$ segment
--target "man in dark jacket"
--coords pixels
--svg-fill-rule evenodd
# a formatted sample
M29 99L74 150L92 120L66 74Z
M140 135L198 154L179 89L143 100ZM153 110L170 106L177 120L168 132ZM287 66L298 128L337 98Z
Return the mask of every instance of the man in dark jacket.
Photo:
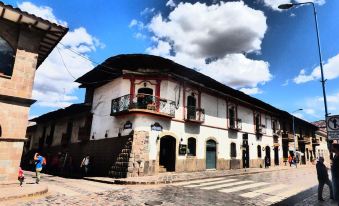
M333 193L332 184L330 180L329 179L327 170L328 170L326 166L323 164L324 160L324 158L323 157L319 157L319 159L316 165L318 181L319 181L318 192L318 200L320 201L324 201L324 198L323 200L322 195L324 184L326 184L329 186L330 192L330 198L333 199Z

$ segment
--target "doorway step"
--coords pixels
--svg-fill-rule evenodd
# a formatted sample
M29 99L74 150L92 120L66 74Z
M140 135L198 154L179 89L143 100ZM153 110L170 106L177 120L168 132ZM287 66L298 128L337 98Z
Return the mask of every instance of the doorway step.
M167 172L167 170L163 165L159 165L159 173L163 173Z

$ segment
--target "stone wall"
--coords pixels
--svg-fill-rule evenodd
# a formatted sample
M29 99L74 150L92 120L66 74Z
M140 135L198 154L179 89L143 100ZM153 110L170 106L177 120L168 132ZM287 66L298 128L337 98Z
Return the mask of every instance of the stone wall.
M0 36L4 39L11 45L15 52L15 58L12 76L0 76L0 125L2 130L2 134L0 138L0 143L1 147L0 154L0 182L7 181L15 181L17 178L17 173L20 162L27 125L29 107L32 102L30 100L32 93L33 82L37 64L38 50L39 44L42 36L40 31L35 30L26 26L20 26L6 21L0 20Z

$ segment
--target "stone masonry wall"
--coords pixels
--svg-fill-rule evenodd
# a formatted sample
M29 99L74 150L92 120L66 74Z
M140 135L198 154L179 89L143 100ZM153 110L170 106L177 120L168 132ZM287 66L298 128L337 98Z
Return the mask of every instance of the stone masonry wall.
M32 90L38 55L37 53L41 36L40 32L25 26L20 26L8 22L0 21L0 36L10 44L16 52L12 76L8 77L0 76L0 94L15 97L30 99L32 95ZM16 181L18 168L25 138L25 133L27 126L29 107L29 105L23 105L23 104L12 99L10 103L0 99L0 125L2 129L2 134L0 138L1 151L0 156L0 182L7 181Z

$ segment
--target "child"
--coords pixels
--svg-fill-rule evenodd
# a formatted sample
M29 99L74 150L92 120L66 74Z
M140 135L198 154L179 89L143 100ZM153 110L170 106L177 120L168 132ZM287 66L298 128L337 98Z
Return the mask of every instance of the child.
M18 179L20 183L20 185L21 187L24 181L24 176L23 171L20 166L19 169Z

